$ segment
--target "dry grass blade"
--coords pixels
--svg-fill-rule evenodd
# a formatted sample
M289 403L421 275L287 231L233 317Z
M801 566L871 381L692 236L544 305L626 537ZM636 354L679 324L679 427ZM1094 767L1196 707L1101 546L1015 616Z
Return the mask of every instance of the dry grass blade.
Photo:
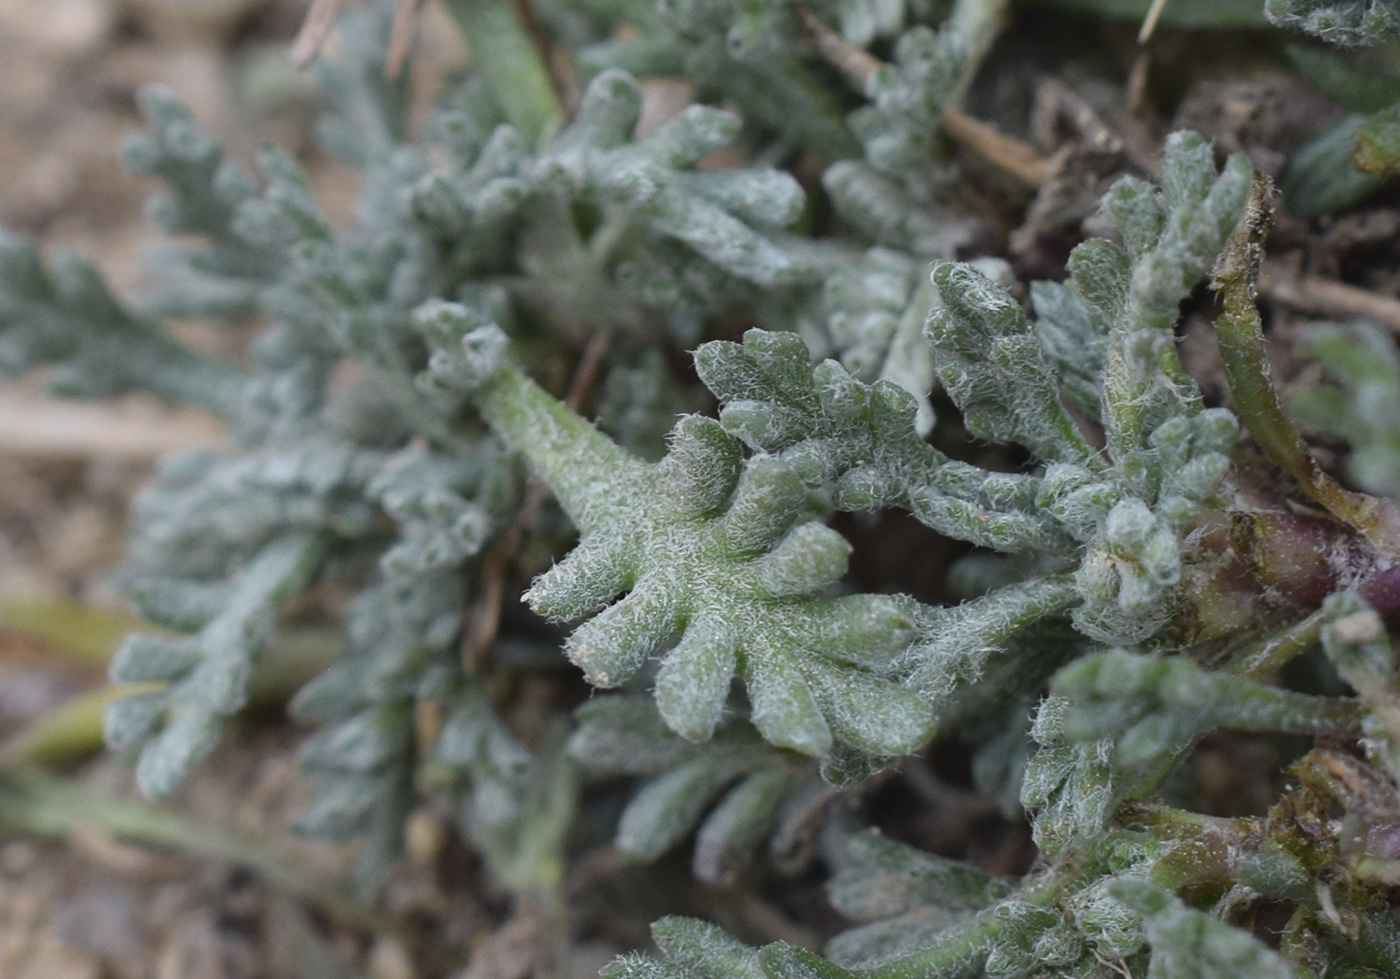
M385 70L386 77L392 80L397 78L402 71L412 45L417 16L422 0L399 0L393 19L389 46L386 57Z
M324 44L332 29L344 0L314 0L293 43L290 54L293 61L299 68L306 68L315 58Z
M151 409L129 403L80 404L36 396L14 389L0 392L0 453L39 458L97 458L153 461L168 452L219 445L223 438L223 426L208 416L188 411L176 413Z
M852 45L805 7L798 7L797 12L804 26L812 36L818 53L863 91L867 83L881 67L881 62L870 54Z
M955 108L947 108L941 121L945 133L994 165L1032 187L1038 187L1050 178L1051 164L1030 145L1002 134L986 124ZM862 91L880 68L881 62L866 52L852 45L807 9L798 7L798 16L812 37L817 53Z
M945 133L991 163L1031 187L1038 187L1051 178L1052 164L1028 144L1003 134L988 125L958 109L950 108L944 112L940 123Z
M404 928L398 918L358 902L340 880L323 876L301 860L264 844L172 811L97 792L72 781L32 770L0 766L0 817L8 828L37 836L72 838L73 834L99 834L107 840L158 847L247 867L276 889L316 905L346 923L377 933L396 933Z
M1138 44L1146 44L1153 34L1167 3L1167 0L1154 0L1143 20L1137 39Z
M1266 299L1315 315L1340 319L1367 318L1400 336L1400 300L1320 276L1297 277L1279 269L1267 268L1259 283L1259 291Z

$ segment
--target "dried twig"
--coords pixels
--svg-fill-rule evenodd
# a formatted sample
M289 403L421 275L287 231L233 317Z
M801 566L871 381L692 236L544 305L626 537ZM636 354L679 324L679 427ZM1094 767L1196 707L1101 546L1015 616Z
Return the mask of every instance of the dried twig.
M13 391L0 391L0 453L45 458L121 458L150 462L167 452L216 445L223 439L223 426L212 418L191 411L177 414L133 411L111 404L80 404L30 396Z
M1130 70L1126 88L1126 101L1131 111L1135 113L1142 113L1147 107L1147 85L1151 69L1151 55L1146 51L1141 51L1136 57Z
M797 13L804 26L812 36L818 53L864 93L867 84L881 66L879 59L852 45L805 7L796 7Z
M394 14L385 65L385 77L391 80L396 79L402 71L413 41L417 13L423 0L399 0Z
M697 890L695 897L712 916L721 919L731 916L741 921L764 941L784 941L810 951L821 949L826 941L819 933L792 920L783 910L759 896L748 891L705 887Z
M1339 520L1360 531L1387 560L1400 555L1400 516L1391 500L1347 490L1318 464L1300 431L1285 410L1270 376L1261 319L1255 302L1265 238L1272 225L1274 213L1273 186L1267 177L1256 176L1243 216L1213 270L1211 286L1220 296L1223 309L1215 324L1222 366L1239 418L1263 453L1295 479L1302 490Z
M564 885L565 894L570 898L578 898L591 888L617 873L624 866L624 861L615 844L607 843L592 848L571 863Z
M290 55L294 63L300 68L305 68L315 59L330 33L344 0L314 0L292 45Z
M1259 292L1269 300L1310 314L1341 319L1361 318L1370 320L1400 335L1400 301L1368 290L1319 276L1294 277L1279 267L1267 267L1258 284Z
M593 334L580 360L565 398L565 404L574 412L580 411L585 401L595 385L611 342L612 332L610 328L605 328Z
M994 165L1031 187L1038 187L1050 179L1053 169L1052 163L1027 143L1001 133L989 125L957 109L947 109L940 122L945 133Z
M1146 44L1154 32L1168 0L1153 0L1141 26L1137 39L1139 44Z
M494 643L499 630L501 608L504 591L504 580L507 567L524 539L520 520L487 553L481 569L481 591L473 602L466 616L460 647L460 657L464 671L471 673L484 654ZM534 490L538 483L533 481L529 489ZM527 495L526 508L533 501Z
M1049 101L1056 116L1063 118L1082 140L1096 149L1115 151L1123 149L1123 140L1100 116L1090 103L1054 76L1043 75L1038 80L1036 88L1037 101L1043 98Z
M562 97L559 81L555 76L551 66L553 60L550 41L546 31L536 16L530 0L511 0L511 5L519 22L530 41L547 74L550 78L551 85L557 98Z
M1050 178L1051 164L1030 145L1000 133L990 126L955 108L947 108L941 119L942 128L952 138L1028 185L1038 187ZM804 7L797 7L797 14L812 37L818 54L840 71L863 92L882 64L878 59L852 45Z

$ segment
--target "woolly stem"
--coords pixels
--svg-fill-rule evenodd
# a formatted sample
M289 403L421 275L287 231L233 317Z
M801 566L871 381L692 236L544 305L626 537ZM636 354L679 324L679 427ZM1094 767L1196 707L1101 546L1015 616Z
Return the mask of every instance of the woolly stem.
M1289 623L1233 656L1225 668L1229 672L1243 677L1258 678L1270 676L1284 665L1301 654L1318 641L1325 618L1320 610L1300 619Z
M858 973L864 979L950 979L954 976L981 974L980 963L985 960L994 943L1004 930L1004 925L991 914L984 912L966 923L941 934L940 939L933 947L875 968Z
M143 362L158 365L155 369L143 371L140 382L132 381L132 386L144 388L157 397L172 404L197 406L226 419L234 419L245 409L244 392L249 379L247 374L236 368L193 353L160 334L139 337L136 351L127 346L121 357L132 363Z
M862 979L941 979L982 974L981 964L1006 930L1005 920L996 913L1001 906L997 904L980 912L970 920L942 933L936 945L871 969L855 973ZM1063 870L1052 871L1017 892L1017 898L1043 908L1053 907L1067 894L1083 886L1094 873L1085 867L1070 866Z
M1236 696L1218 702L1217 726L1243 731L1261 733L1289 733L1319 735L1360 735L1367 709L1358 701L1347 698L1320 697L1271 687L1251 685L1242 687Z
M632 498L640 485L651 480L651 469L537 385L514 366L504 366L482 385L473 398L482 416L517 450L528 458L582 533L587 534L616 524L620 504Z

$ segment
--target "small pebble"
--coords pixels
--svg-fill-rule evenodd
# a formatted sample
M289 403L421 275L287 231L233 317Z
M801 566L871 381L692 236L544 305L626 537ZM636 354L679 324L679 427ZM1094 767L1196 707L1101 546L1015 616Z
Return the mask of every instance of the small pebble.
M393 938L385 936L376 940L369 954L368 969L373 979L416 979L416 973L408 952L400 942Z
M422 809L417 809L408 818L405 834L405 847L407 855L417 866L430 867L441 854L446 843L446 830L442 823L430 813Z

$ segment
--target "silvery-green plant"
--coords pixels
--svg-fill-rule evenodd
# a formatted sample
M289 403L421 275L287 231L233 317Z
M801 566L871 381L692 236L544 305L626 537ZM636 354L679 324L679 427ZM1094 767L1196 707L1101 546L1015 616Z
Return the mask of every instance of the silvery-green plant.
M1400 35L1400 8L1390 0L1362 0L1358 2L1331 3L1325 0L1268 0L1264 9L1270 21L1279 25L1303 30L1333 44L1348 45L1374 45Z
M541 3L539 15L585 73L576 109L566 115L508 3L448 2L479 54L476 73L443 91L421 142L407 134L407 86L384 76L387 9L345 19L341 60L321 65L334 101L322 135L364 178L357 231L333 229L295 159L268 149L253 174L228 158L168 92L143 93L147 128L126 145L128 167L166 182L150 213L166 231L200 243L152 253L161 288L127 306L79 259L0 239L0 362L15 373L48 364L57 390L89 398L140 389L226 417L234 446L165 460L137 506L120 581L157 632L131 636L112 663L113 679L162 685L112 705L106 733L150 796L172 793L219 743L289 602L320 580L352 587L342 657L292 698L291 714L317 727L302 754L319 796L300 821L305 831L363 843L358 877L370 889L394 861L412 807L433 796L513 892L558 895L575 813L604 780L633 779L614 840L623 858L648 862L692 838L695 878L732 886L753 861L792 869L821 851L836 908L857 923L819 954L780 942L755 950L703 922L667 917L653 931L661 957L628 956L608 968L617 979L1018 976L1289 977L1400 974L1390 889L1400 883L1395 794L1400 768L1400 693L1385 618L1400 610L1400 448L1394 428L1400 373L1390 341L1364 326L1320 328L1310 346L1335 381L1298 400L1305 421L1353 442L1351 492L1319 469L1269 381L1255 291L1272 191L1242 153L1223 159L1191 131L1168 136L1156 180L1125 174L1103 199L1099 237L1073 249L1066 279L1019 286L999 256L953 261L992 217L957 190L965 176L936 125L966 94L1003 10L983 0L960 0L943 20L925 3ZM1041 859L1022 877L994 875L865 830L841 799L945 735L976 745L973 775L1011 817L1027 814ZM1221 820L1163 802L1196 745L1219 730L1322 738L1267 816ZM854 547L832 517L893 510L973 549L947 575L967 599L948 607L853 587L847 574ZM1207 404L1176 350L1182 304L1214 314L1234 411ZM157 319L187 315L264 325L240 364L197 353L170 338ZM524 682L571 669L604 694L531 725L520 720ZM683 74L699 98L651 132L636 135L645 95L633 75ZM1294 660L1339 678L1327 691L1288 688L1279 671ZM1290 915L1276 948L1248 926L1263 906ZM675 370L684 345L719 412ZM1380 1L1353 17L1374 33L1385 25ZM806 186L781 163L820 160ZM814 225L815 195L830 203L835 222ZM579 410L593 393L601 428ZM1209 278L1219 310L1198 295Z

